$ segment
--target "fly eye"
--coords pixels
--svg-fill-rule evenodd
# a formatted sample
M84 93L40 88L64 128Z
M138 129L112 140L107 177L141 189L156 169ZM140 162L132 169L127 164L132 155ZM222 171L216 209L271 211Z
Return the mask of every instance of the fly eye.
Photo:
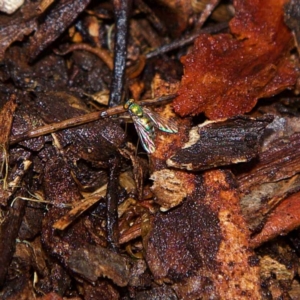
M133 99L129 99L124 105L124 108L126 109L130 108L128 107L135 101Z

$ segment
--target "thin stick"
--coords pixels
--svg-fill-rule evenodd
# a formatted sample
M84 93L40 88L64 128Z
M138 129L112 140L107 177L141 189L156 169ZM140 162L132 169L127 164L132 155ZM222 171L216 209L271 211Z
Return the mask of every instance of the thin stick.
M115 35L114 56L114 66L112 79L111 83L109 103L109 107L119 106L122 102L122 98L124 89L125 73L126 68L127 46L128 30L128 26L131 8L132 0L113 0L114 9L115 17L115 25L116 31Z
M160 33L161 36L165 35L167 32L166 26L163 23L157 16L153 10L143 1L145 0L135 0L135 4L141 12L145 13L147 15L147 19L156 30L156 31Z
M80 116L72 118L59 122L50 124L30 130L26 132L19 135L14 136L10 138L9 144L12 145L24 140L37 137L55 132L64 129L77 126L98 120L100 119L109 117L114 115L119 114L126 112L123 106L118 106L102 111L98 112L94 112ZM139 104L141 106L161 103L162 102L171 100L176 97L176 94L172 94L157 98L144 100L140 101Z
M62 51L56 50L53 52L58 55L65 55L73 51L78 50L84 50L92 53L96 55L107 65L110 70L113 70L113 65L114 65L112 56L110 55L109 51L103 48L89 46L91 45L84 43L80 43L76 44L73 44L71 45L66 49Z
M120 156L115 156L109 160L109 178L107 187L106 200L106 211L107 215L106 220L107 235L107 239L109 246L112 250L117 251L119 244L118 216L118 201L119 197L118 190L118 180L120 173Z
M228 27L228 23L226 21L225 23L221 23L202 29L197 32L174 41L172 43L164 45L146 54L146 58L149 59L154 57L182 47L192 43L201 33L216 33Z
M53 228L61 230L63 230L68 226L83 213L93 205L101 200L105 196L107 189L107 184L103 185L100 189L77 204L74 205L76 206L72 209L65 215L53 224Z
M199 19L197 23L196 27L201 28L218 4L219 4L220 0L210 0L205 6L204 10L203 10Z

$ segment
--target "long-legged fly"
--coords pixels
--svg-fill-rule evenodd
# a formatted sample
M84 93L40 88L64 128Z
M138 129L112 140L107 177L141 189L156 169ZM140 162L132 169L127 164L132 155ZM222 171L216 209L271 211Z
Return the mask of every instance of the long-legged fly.
M128 111L134 123L137 132L144 148L148 153L153 153L155 150L154 138L155 134L154 127L155 127L162 131L170 133L177 133L178 131L177 124L170 120L165 119L158 114L147 108L143 108L139 105L132 99L130 99L124 104L124 108Z

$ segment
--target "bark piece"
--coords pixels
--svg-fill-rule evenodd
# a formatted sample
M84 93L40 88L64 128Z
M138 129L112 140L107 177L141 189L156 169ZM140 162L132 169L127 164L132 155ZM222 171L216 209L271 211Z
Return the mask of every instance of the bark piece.
M1 264L0 273L0 285L2 286L4 282L7 271L12 259L13 255L15 251L15 243L22 220L25 210L26 203L21 200L17 200L7 213L4 219L2 220L0 228L0 266Z
M296 175L288 179L281 180L277 182L263 183L254 188L246 195L242 195L241 200L241 207L245 218L247 222L249 227L254 233L261 230L265 222L268 215L280 202L291 194L300 190L300 175Z
M120 299L120 295L119 294L112 284L107 281L102 280L104 281L99 281L94 285L88 284L84 284L84 299L89 300L95 299L108 300L116 300Z
M108 158L116 153L118 147L119 147L125 142L125 135L123 130L117 123L110 119L103 119L90 123L73 128L66 129L62 131L55 133L59 148L63 148L66 156L72 157L73 161L81 159L98 163L103 162L106 166ZM86 111L86 107L74 97L62 92L53 92L51 93L39 94L39 100L36 109L41 111L41 116L45 123L52 123L57 122L78 116L82 116ZM57 105L57 100L60 105Z
M189 18L192 13L192 7L190 1L180 0L155 0L152 6L154 11L159 18L165 25L170 33L174 36L178 36L188 27Z
M109 247L115 251L119 248L119 238L118 217L118 209L119 191L120 193L119 186L119 181L118 179L120 175L120 166L121 160L120 156L115 156L109 160L109 168L110 166L106 195L106 220L107 240Z
M16 276L15 278L7 282L6 283L3 289L1 290L0 295L1 299L4 300L18 299L20 300L35 299L35 293L34 291L32 279L27 276Z
M297 275L298 271L298 258L293 249L282 238L278 238L274 243L267 244L262 247L258 250L260 261L259 260L260 269L261 283L264 299L267 295L271 295L272 299L289 298L288 294L291 289L293 282Z
M48 252L52 256L58 257L60 262L65 262L71 251L83 246L90 238L89 232L84 227L81 219L75 224L62 232L58 233L53 229L53 224L68 211L62 208L57 208L61 204L76 203L81 199L81 195L75 182L70 173L70 169L66 165L64 161L60 158L53 158L48 161L45 169L44 182L43 182L45 198L55 204L55 206L50 208L43 220L43 224L41 238L43 246Z
M90 281L95 281L102 276L107 276L119 286L124 286L129 282L130 268L129 259L121 256L107 249L100 247L92 237L98 233L88 231L84 225L83 218L79 219L76 223L62 231L57 231L52 227L56 221L66 213L66 209L52 207L48 212L43 221L42 241L44 246L49 253L57 258L68 269L76 273ZM79 201L81 197L78 189L70 173L70 170L61 158L54 158L48 162L45 170L44 183L45 197L55 204L72 203Z
M41 52L61 35L66 29L85 8L89 4L90 0L63 0L58 2L46 16L44 21L39 27L35 34L30 40L30 44L28 52L32 60L36 58Z
M128 193L132 192L138 194L138 199L142 199L143 195L143 187L145 174L149 173L148 172L149 164L148 166L148 161L144 160L137 156L136 155L135 148L131 143L127 143L126 148L119 148L119 151L123 157L124 157L131 160L133 169L133 174L129 176L128 177L129 173L123 172L120 176L119 181L120 179L120 185L125 188ZM134 178L134 182L130 182L132 181L132 177Z
M260 260L261 270L261 274L263 278L267 277L268 276L273 276L270 274L275 274L277 279L280 280L292 280L295 275L293 271L294 270L288 270L286 266L284 264L280 264L279 262L272 258L267 256L265 256Z
M300 226L300 192L292 195L281 202L270 214L267 219L261 232L254 236L251 240L251 245L254 249L259 246L263 243L272 239L278 236L281 236L286 234Z
M149 235L146 259L154 278L167 281L172 280L174 288L179 298L193 299L197 298L214 297L224 299L247 299L251 298L260 299L258 269L255 265L255 259L248 243L249 233L240 211L238 195L234 187L235 183L230 172L210 171L201 176L195 176L195 188L182 205L164 214L157 215L153 223L153 228Z
M23 36L28 35L31 33L37 28L37 24L36 17L27 19L23 18L19 15L15 15L9 22L5 22L0 20L1 25L0 28L0 59L1 61L4 57L5 52L10 45L14 42L16 41L20 41L25 37Z
M300 168L299 148L300 142L300 133L296 133L288 138L282 138L275 141L267 147L269 148L260 154L258 159L258 163L254 165L250 172L244 172L238 175L238 179L241 191L244 194L248 193L250 188L261 183L274 182L291 177L299 172Z
M9 137L13 120L13 116L17 105L15 101L17 96L13 95L10 98L1 109L0 114L0 126L1 130L0 137L0 145L4 148L2 149L8 150L7 148L9 143Z
M66 228L73 222L82 214L92 206L96 203L100 201L100 199L104 197L106 193L107 187L107 185L105 185L102 187L94 193L87 197L83 200L76 204L74 208L72 209L65 215L53 224L53 228L61 230L63 230Z
M71 175L70 170L66 165L62 158L58 157L55 157L48 161L45 169L43 187L44 185L44 190L45 198L49 201L58 206L61 204L75 203L81 199L81 195L75 182Z
M12 137L23 133L30 129L44 125L44 123L41 118L41 114L36 110L32 107L30 102L29 97L24 96L22 99L22 105L19 106L15 113L11 133ZM30 139L20 142L20 145L25 147L32 151L39 151L43 148L45 143L48 139L44 136L41 136L36 138Z
M34 251L34 255L32 258L33 262L33 266L36 271L41 277L49 279L49 274L50 272L47 266L47 261L48 257L45 252L42 248L40 237L39 235L34 241L30 243L30 248L31 246L33 253Z
M36 203L31 203L31 205L26 207L25 214L22 221L18 235L20 240L32 240L39 234L41 230L42 220L44 216L44 210L43 212L44 205L42 204L43 205Z
M187 170L198 171L220 166L249 161L257 155L260 149L260 141L265 128L273 119L272 115L258 118L252 118L244 116L239 116L224 121L214 122L207 122L199 126L192 128L189 134L190 140L179 150L171 157L167 161L168 166Z
M15 101L16 97L13 94L8 101L4 105L1 109L0 114L0 126L1 130L0 135L0 177L1 181L0 192L0 203L6 206L7 200L11 193L8 190L8 185L9 159L9 153L8 149L9 143L9 137L13 121L13 115L15 110L17 106Z
M296 42L298 50L298 53L300 53L299 49L300 43L300 27L299 23L300 13L300 1L298 0L291 0L286 3L286 4L284 8L284 18L285 22L287 25L292 31L294 35Z
M182 80L182 84L178 92L179 96L174 101L175 111L182 116L195 115L203 112L211 119L230 117L248 112L255 106L258 98L268 97L294 85L296 81L297 75L293 65L289 61L289 52L293 45L292 34L283 22L283 5L286 1L279 1L275 0L266 2L247 0L249 1L234 1L236 14L230 24L230 28L233 35L221 34L214 36L204 34L199 36L192 50L182 61L185 67L185 74Z
M145 300L154 299L161 300L165 299L172 300L176 300L179 298L175 295L177 294L171 288L166 285L164 285L157 287L153 287L151 290L147 291L142 291L137 293L136 298L138 300Z
M288 293L292 300L293 299L297 299L299 297L300 293L300 285L297 279L295 279L292 284L291 287L291 289Z
M156 197L155 201L162 207L159 208L163 211L166 211L180 204L195 187L194 184L194 176L181 171L177 171L166 169L155 171L150 177L154 182L151 189L154 193Z
M100 277L107 277L113 281L116 285L121 286L125 286L128 284L130 277L130 260L118 254L113 252L108 249L97 246L87 245L84 247L80 247L72 252L70 256L67 261L67 263L71 270L82 276L92 282L96 281Z
M292 193L299 191L300 187L300 177L299 173L300 169L299 149L300 137L300 133L294 133L289 139L285 138L279 139L268 145L267 150L259 154L256 165L255 163L252 168L245 168L245 171L237 175L237 179L241 193L241 205L243 213L251 230L259 229L266 215L282 200Z

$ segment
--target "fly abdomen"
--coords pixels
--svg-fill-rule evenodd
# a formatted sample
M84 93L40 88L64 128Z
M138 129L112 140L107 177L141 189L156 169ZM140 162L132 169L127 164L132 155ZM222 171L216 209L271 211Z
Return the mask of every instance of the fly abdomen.
M149 132L150 135L154 134L154 126L152 121L148 118L144 116L143 116L139 118L140 122L144 128L145 128L147 132Z

